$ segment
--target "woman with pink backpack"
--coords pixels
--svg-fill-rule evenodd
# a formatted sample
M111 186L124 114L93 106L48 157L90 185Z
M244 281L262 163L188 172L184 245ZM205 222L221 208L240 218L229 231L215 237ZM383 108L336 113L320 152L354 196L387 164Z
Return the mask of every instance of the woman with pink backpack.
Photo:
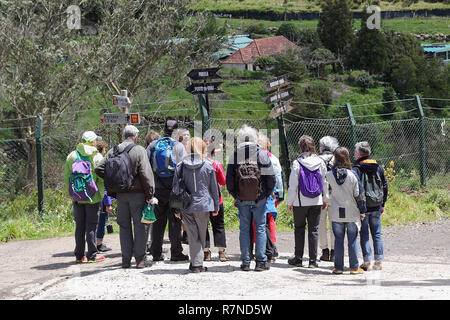
M293 212L295 228L295 256L287 261L292 266L302 267L302 263L305 241L305 229L307 223L308 225L309 264L309 268L318 268L317 261L318 233L318 228L320 220L321 209L326 208L328 200L328 185L326 178L327 169L322 159L316 153L314 138L304 135L299 139L299 145L301 153L299 157L292 162L287 201L287 208L289 212Z

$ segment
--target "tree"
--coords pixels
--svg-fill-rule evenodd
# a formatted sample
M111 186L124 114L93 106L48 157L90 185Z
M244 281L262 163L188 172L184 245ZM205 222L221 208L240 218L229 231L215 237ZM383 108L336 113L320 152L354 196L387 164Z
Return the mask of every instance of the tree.
M17 137L26 139L23 146L28 162L26 176L29 184L34 182L36 166L35 121L34 117L39 113L43 114L47 126L59 121L61 113L73 108L89 87L89 65L93 52L89 39L79 37L80 32L75 29L71 30L66 23L67 16L65 12L72 1L0 1L0 8L0 86L3 97L11 106L14 117L25 120L20 122L21 126L16 131ZM89 12L89 7L84 7L82 12Z
M367 89L373 86L374 82L373 78L369 73L365 72L362 72L357 76L356 81L357 85L362 89L362 92L367 92Z
M397 98L397 96L395 90L391 87L393 86L388 86L384 88L383 95L383 101L385 102L382 107L380 111L381 114L385 114L397 112L399 111L398 104L394 102ZM381 117L386 120L391 120L395 118L397 118L393 115L386 115Z
M24 119L17 131L17 137L26 139L24 146L28 161L27 176L28 183L34 183L35 169L35 116L41 112L44 117L44 128L47 132L64 117L64 121L70 122L74 115L65 113L82 108L84 98L97 89L107 95L107 102L112 93L117 94L123 89L127 89L132 100L139 93L156 101L165 97L173 87L184 81L187 70L195 64L208 64L212 59L209 53L217 46L218 36L200 36L207 25L204 15L198 14L195 20L186 18L189 0L166 0L162 6L160 0L137 1L101 0L82 2L81 11L82 21L94 6L98 17L97 34L86 36L80 30L68 28L66 9L73 4L70 0L6 1L0 1L0 85L3 97L11 106L15 117Z
M328 107L326 105L330 105L332 102L332 95L331 90L327 87L323 85L319 85L313 84L305 87L303 91L296 95L296 101L309 102L314 104L298 103L292 103L295 108L291 113L310 118L323 118L327 115L327 111ZM297 121L299 119L292 117ZM319 104L325 104L325 105L317 105Z
M293 48L289 48L286 52L273 55L274 61L273 66L270 71L273 75L278 76L289 73L289 79L293 81L298 81L304 78L307 74L307 70L305 65L301 57L301 51Z
M99 36L94 69L97 82L104 84L110 93L118 94L120 89L127 89L132 101L139 93L141 99L156 101L162 99L167 96L171 89L178 87L187 81L185 75L192 67L207 66L214 62L210 53L216 50L219 42L223 40L222 35L206 30L213 23L210 17L200 14L194 19L186 17L191 0L166 0L162 6L159 0L150 0L146 1L138 0L127 1L117 0L102 0L104 4L101 14L102 23L99 27Z
M404 94L412 94L416 93L417 78L416 73L417 69L413 62L411 58L407 56L401 56L396 58L393 63L394 66L392 72L392 86L397 93Z
M357 36L356 44L354 50L359 61L359 67L362 68L372 74L383 73L385 70L388 63L388 44L385 35L377 29L369 29L367 26L367 21L369 17L365 8L361 19L361 28Z
M319 19L317 30L321 41L325 47L335 54L338 59L343 59L346 48L351 47L354 41L353 26L353 14L351 10L352 2L351 0L330 0L321 2L322 13Z
M327 49L323 48L319 48L309 53L307 49L303 51L303 58L308 69L312 69L316 72L316 76L318 77L325 74L325 66L338 62L332 52Z

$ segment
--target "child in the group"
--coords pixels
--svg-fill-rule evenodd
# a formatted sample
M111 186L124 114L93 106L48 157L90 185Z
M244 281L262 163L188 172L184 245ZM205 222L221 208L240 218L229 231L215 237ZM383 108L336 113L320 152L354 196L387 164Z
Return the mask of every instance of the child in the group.
M326 177L332 191L331 201L329 207L329 215L335 239L335 256L333 274L342 274L344 270L344 243L345 233L347 233L349 261L351 274L362 274L364 271L359 267L358 260L358 233L361 227L361 222L364 218L364 202L360 206L363 195L357 176L352 170L349 153L345 147L338 147L334 153L334 165L331 171L327 172Z

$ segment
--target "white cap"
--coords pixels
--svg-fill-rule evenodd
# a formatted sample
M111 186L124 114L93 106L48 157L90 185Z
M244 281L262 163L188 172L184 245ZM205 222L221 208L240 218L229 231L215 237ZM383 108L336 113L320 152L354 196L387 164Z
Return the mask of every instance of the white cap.
M89 142L95 142L93 141L97 140L97 135L92 131L87 131L83 133L82 138L84 141Z

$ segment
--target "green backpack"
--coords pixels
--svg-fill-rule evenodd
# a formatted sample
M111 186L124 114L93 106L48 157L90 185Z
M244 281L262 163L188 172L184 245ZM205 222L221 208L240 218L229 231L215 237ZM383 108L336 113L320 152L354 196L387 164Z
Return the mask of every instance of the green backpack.
M360 166L355 166L360 169L361 175L361 182L364 188L366 198L366 202L367 208L372 208L381 206L383 203L384 192L383 189L383 183L378 170L376 172L368 173L362 170Z

